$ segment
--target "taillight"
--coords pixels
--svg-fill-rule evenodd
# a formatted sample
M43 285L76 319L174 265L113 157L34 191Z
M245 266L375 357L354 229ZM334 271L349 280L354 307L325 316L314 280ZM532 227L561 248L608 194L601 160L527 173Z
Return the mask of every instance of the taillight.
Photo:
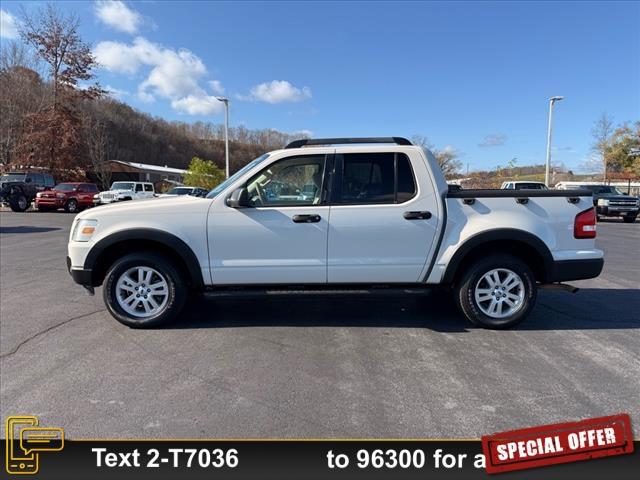
M578 239L583 238L596 238L596 215L595 210L593 207L580 213L575 217L574 226L574 238Z

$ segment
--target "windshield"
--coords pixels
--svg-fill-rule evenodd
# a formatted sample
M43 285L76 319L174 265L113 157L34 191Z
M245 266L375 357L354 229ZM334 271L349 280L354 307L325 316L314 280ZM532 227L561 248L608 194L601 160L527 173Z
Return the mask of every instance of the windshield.
M611 186L601 185L586 185L588 186L579 187L590 190L596 194L606 194L621 195L625 195L615 187Z
M186 187L175 187L177 188L173 188L167 192L166 191L167 194L178 195L186 195L191 193L193 189L194 188Z
M24 181L25 175L27 174L21 173L8 173L10 174L3 175L0 178L1 181Z
M75 185L71 184L59 184L54 187L54 190L63 191L73 191L76 187Z
M514 188L518 190L523 189L547 189L546 185L539 183L516 183Z
M268 152L250 162L227 179L214 188L207 194L207 198L213 198L243 175L245 173L257 165L265 160L269 157Z
M134 188L134 183L128 182L114 182L111 187L111 190L133 190Z

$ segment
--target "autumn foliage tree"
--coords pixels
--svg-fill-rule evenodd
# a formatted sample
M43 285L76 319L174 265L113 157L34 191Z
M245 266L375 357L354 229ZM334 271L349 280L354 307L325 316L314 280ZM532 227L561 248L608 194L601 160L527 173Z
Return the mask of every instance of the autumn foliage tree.
M25 116L23 130L17 149L19 162L28 166L41 166L52 172L65 172L68 177L69 172L84 166L84 160L82 156L82 123L78 109L81 99L96 98L104 93L97 84L87 88L80 88L80 82L91 80L94 76L91 70L97 65L89 45L83 42L78 34L79 20L75 15L63 15L49 4L34 15L24 12L20 32L20 36L25 43L33 48L46 67L51 93L47 101L40 109Z

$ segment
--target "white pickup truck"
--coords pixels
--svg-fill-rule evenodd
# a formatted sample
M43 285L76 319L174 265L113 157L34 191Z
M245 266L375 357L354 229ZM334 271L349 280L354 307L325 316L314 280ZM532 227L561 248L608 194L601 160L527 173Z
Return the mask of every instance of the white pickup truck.
M355 287L376 286L427 288L443 286L452 291L463 314L474 324L488 328L507 328L524 319L534 306L539 285L597 277L603 268L603 252L595 248L596 218L590 192L579 190L449 190L434 155L400 137L299 140L252 161L202 198L183 196L148 202L124 202L78 214L70 232L67 263L73 279L91 292L101 284L107 309L117 320L132 327L152 327L178 318L190 291L220 290L231 287L290 288L307 287L344 290Z

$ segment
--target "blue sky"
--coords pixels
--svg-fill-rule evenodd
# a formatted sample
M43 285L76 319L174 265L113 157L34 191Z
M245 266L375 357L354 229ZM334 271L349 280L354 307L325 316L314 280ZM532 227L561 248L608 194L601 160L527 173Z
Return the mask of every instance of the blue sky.
M307 130L318 136L425 135L438 148L455 148L472 170L496 167L516 157L519 166L544 162L548 97L564 94L565 100L556 105L554 120L554 159L578 171L589 157L591 125L604 110L618 122L640 120L640 3L636 2L446 2L241 2L225 3L199 1L57 2L62 11L74 11L81 17L83 38L92 45L103 66L97 73L101 83L135 108L170 120L222 122L222 107L213 97L222 93L231 99L231 124L293 132ZM22 3L29 11L44 3L2 2L2 42L12 37Z

